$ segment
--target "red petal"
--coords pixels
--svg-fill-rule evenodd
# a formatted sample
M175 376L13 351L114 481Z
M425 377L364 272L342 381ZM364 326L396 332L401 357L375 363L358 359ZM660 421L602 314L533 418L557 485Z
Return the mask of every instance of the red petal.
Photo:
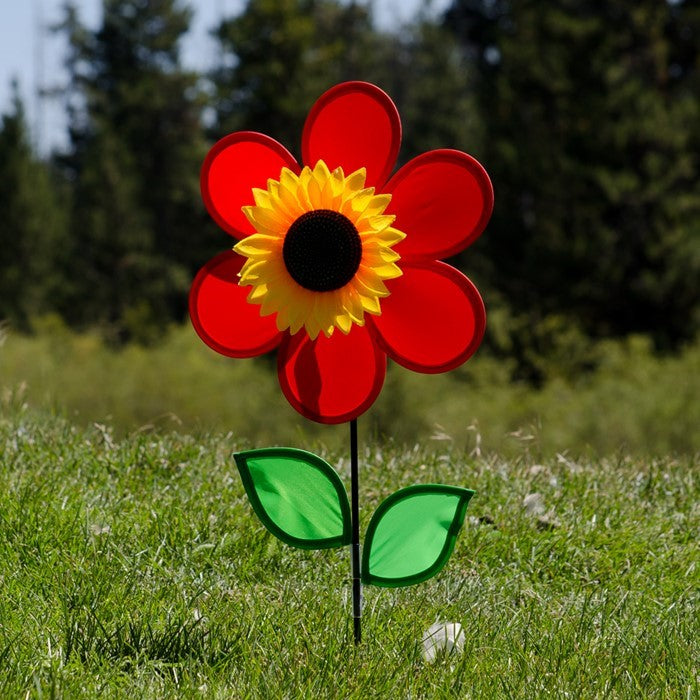
M378 87L369 83L355 81L338 84L323 94L312 107L305 124L302 139L302 157L304 164L312 167L322 158L330 170L342 165L346 176L363 167L367 170L366 186L381 186L387 179L396 162L401 140L401 125L398 112L390 97Z
M200 186L203 199L209 213L219 226L233 236L239 239L256 232L241 210L242 206L254 204L252 188L266 189L268 178L278 179L284 166L298 173L299 167L294 158L279 142L263 134L255 132L235 132L221 139L212 147L204 161L200 175Z
M381 346L393 360L412 370L425 373L444 372L455 368L467 360L479 346L485 329L485 312L483 302L476 288L469 279L453 267L439 261L402 267L403 275L386 283L391 295L381 301L382 314L369 320L377 332Z
M299 413L314 421L331 424L346 422L356 418L370 407L380 393L384 380L386 368L386 359L384 354L374 343L371 335L365 327L353 326L348 336L335 331L330 339L321 334L313 342L304 331L289 337L283 342L278 355L278 375L282 390L289 402Z
M408 235L394 248L403 258L410 260L433 260L450 256L464 249L480 235L489 220L493 207L493 189L487 173L478 161L461 151L442 149L428 152L411 160L394 175L383 190L392 194L392 200L386 212L397 216L394 226Z
M199 336L209 347L226 356L237 358L255 357L275 348L280 342L282 335L277 329L274 315L261 317L258 305L248 303L246 298L251 288L238 285L238 273L245 259L232 251L226 251L214 257L198 272L192 284L189 300L190 316L194 327Z

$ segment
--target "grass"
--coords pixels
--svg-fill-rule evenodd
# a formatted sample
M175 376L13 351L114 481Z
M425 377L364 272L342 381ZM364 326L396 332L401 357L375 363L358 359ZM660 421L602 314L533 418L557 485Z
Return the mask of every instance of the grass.
M456 449L518 457L526 445L533 458L542 459L564 454L572 458L609 457L616 454L637 456L694 455L700 452L700 339L675 356L656 357L645 338L630 338L624 341L601 343L593 351L598 361L596 371L571 377L552 371L552 378L540 390L510 381L511 366L481 351L463 367L445 375L419 375L391 364L381 396L363 420L368 439L380 445L389 437L405 446L435 438L450 442ZM320 441L329 448L345 445L346 431L302 421L281 395L271 357L237 362L218 355L204 346L189 326L173 328L160 345L150 348L130 344L118 352L105 346L97 333L72 334L55 318L39 322L34 337L7 332L0 340L0 391L43 411L48 409L86 427L95 422L112 425L118 435L153 429L198 433L216 431L243 435L259 444L308 444Z
M15 397L6 398L0 420L0 697L133 698L694 698L700 696L700 563L698 559L700 471L695 457L536 458L526 447L509 458L474 454L451 441L411 445L369 442L360 422L363 532L373 509L390 493L411 483L443 482L477 489L451 561L435 579L414 587L396 590L365 588L364 643L354 650L349 609L349 556L347 551L307 552L286 547L267 533L252 514L230 454L251 444L237 435L136 432L120 437L102 424L85 428L32 410ZM420 636L437 619L461 622L467 635L463 654L428 665L421 659ZM337 468L347 486L349 467L344 449L314 447ZM547 513L539 519L522 507L525 495L540 493Z

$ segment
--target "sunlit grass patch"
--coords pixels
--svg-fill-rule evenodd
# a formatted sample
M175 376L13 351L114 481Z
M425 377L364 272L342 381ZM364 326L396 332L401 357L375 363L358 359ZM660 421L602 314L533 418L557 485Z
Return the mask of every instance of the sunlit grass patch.
M349 555L345 550L305 551L289 548L267 534L251 510L230 455L242 446L234 436L139 433L120 439L104 426L85 429L23 409L8 408L0 422L0 697L33 697L281 697L694 697L698 692L700 576L697 563L697 539L700 528L698 464L693 458L644 459L620 456L615 460L551 458L475 456L447 441L420 445L364 444L361 453L361 502L364 533L369 516L383 498L404 485L437 481L467 486L477 491L450 563L433 581L404 589L365 588L364 642L358 650L352 644ZM425 630L438 619L459 622L466 633L463 653L426 665L420 644ZM349 483L346 447L318 449ZM524 500L537 493L544 513L524 508Z

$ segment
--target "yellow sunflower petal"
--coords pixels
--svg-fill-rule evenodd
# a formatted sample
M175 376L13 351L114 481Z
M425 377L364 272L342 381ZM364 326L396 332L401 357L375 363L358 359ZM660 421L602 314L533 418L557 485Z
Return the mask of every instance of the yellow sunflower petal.
M364 310L371 314L376 315L381 315L381 309L379 301L376 297L362 297L362 302Z
M240 255L250 257L261 255L267 256L270 252L274 251L283 244L283 240L281 237L258 234L253 234L241 240L234 246L233 250Z
M354 287L349 287L346 291L346 297L343 304L344 313L356 324L362 326L364 325L364 308L362 304L362 299Z
M392 263L386 263L379 265L372 265L372 272L382 279L390 279L398 277L402 275L401 269L396 265Z
M353 281L358 292L363 296L374 296L381 298L388 296L389 293L382 279L372 272L370 268L361 266L356 275Z
M304 166L301 171L299 175L299 185L303 186L304 188L308 188L308 184L313 178L313 174L311 168L308 166Z
M392 263L396 261L400 258L399 254L391 249L378 247L376 250L369 250L365 249L363 252L362 259L363 264L372 266L373 268L382 266L386 263Z
M321 192L321 200L322 208L335 211L342 200L340 195L335 192L332 180L329 178L322 187Z
M284 207L295 219L306 211L301 205L296 195L296 186L292 189L290 189L285 186L280 186L277 196Z
M335 323L342 333L347 335L351 329L353 324L353 320L346 314L340 314L335 317Z
M331 174L330 182L332 183L334 190L335 194L341 194L345 191L346 187L346 181L344 173L343 168L339 166L340 167L335 168Z
M270 208L278 210L285 218L285 222L288 226L292 224L295 219L299 217L299 207L296 198L285 189L284 192L286 196L283 200L281 193L282 189L279 183L273 183L277 186L270 190Z
M379 279L371 285L366 284L359 275L352 282L361 300L367 297L371 297L379 299L389 296L388 290L383 282Z
M313 209L321 209L325 208L323 203L322 190L318 182L315 178L311 178L308 183L307 189L309 201Z
M279 304L275 297L268 293L261 303L260 308L260 312L261 316L267 316L277 312L279 309Z
M370 187L365 189L360 190L347 200L346 204L350 205L351 211L356 215L361 214L367 207L371 201L374 194L374 188Z
M363 189L366 181L366 168L361 168L345 178L345 187L349 192L356 193Z
M244 264L239 273L239 284L244 285L252 284L258 282L262 277L265 278L265 270L267 266L267 260L257 260L249 258L247 262Z
M377 233L381 233L384 229L389 227L395 221L395 216L391 215L377 215L368 217L363 213L358 216L355 225L360 235L374 232Z
M295 191L298 185L299 181L299 176L294 173L289 169L283 166L281 173L279 182L281 186L291 191Z
M327 166L323 160L319 160L314 167L313 172L312 170L313 177L321 188L322 186L331 179L331 174Z
M309 185L313 180L311 171L307 166L301 171L295 193L297 199L303 211L309 211L314 209L309 192Z
M387 247L391 247L405 238L406 234L397 229L390 227L388 227L378 231L371 230L366 232L359 232L364 245L374 242L379 243Z
M279 211L275 211L261 207L253 206L241 207L245 215L258 233L262 233L268 235L284 235L288 228L283 217Z
M256 206L263 207L269 207L270 203L270 192L267 190L263 190L259 188L253 188L252 192Z
M364 212L365 216L371 217L380 214L382 214L391 201L392 195L390 194L382 194L373 196Z
M268 292L268 286L264 283L253 287L247 298L250 303L259 303L267 296Z

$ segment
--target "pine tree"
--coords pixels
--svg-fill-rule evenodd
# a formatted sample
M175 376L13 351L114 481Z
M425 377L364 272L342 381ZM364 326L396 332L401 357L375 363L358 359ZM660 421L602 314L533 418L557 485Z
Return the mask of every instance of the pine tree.
M484 161L494 181L497 205L491 225L479 245L491 262L490 278L516 312L527 317L529 326L539 317L561 313L593 335L652 333L661 346L670 346L698 331L698 306L700 193L697 141L693 142L700 116L698 92L688 89L687 76L676 76L679 50L684 49L686 62L691 64L689 41L679 49L675 38L698 31L688 25L691 3L630 0L556 0L544 4L527 0L455 0L444 21L462 42L465 60L477 68L479 105L484 127Z
M225 20L213 31L220 45L220 62L214 73L216 121L212 132L216 138L236 130L249 129L269 134L297 154L303 124L309 108L317 97L334 84L347 80L366 80L383 84L387 77L386 67L393 40L374 31L370 10L357 2L342 3L337 0L249 0L240 15Z
M480 121L473 94L473 71L462 61L458 45L453 34L432 20L419 16L394 36L394 46L387 68L387 88L399 108L403 126L402 161L435 148L455 148L477 156L481 143Z
M191 275L212 250L213 226L207 223L199 197L198 174L206 149L200 120L203 100L196 75L183 69L180 63L180 40L189 28L192 11L177 0L104 0L102 25L94 32L82 26L75 8L68 5L61 29L69 39L68 65L70 80L67 102L69 108L71 148L61 159L65 171L75 184L72 223L73 243L73 302L67 312L74 323L105 323L117 337L132 335L146 339L172 319L182 319Z
M16 327L27 329L33 317L50 309L62 292L59 261L65 244L65 213L60 206L58 187L47 164L38 159L32 150L22 101L19 96L18 85L14 82L12 109L2 116L0 128L0 250L0 321L7 320Z

